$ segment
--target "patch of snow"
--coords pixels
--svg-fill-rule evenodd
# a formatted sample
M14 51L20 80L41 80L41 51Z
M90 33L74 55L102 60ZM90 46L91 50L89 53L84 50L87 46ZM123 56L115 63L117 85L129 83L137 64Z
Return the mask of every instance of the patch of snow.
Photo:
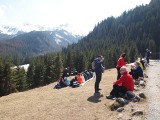
M25 68L23 69L27 72L29 65L30 64L23 64L25 65L21 65L18 67L23 68ZM18 66L13 66L15 67L12 67L12 69L16 69L17 67Z
M60 38L64 38L63 37L57 34L56 35L55 33L56 37Z
M64 32L65 35L70 35L66 32Z
M61 44L62 41L60 39L56 38L55 41L58 45L62 45Z

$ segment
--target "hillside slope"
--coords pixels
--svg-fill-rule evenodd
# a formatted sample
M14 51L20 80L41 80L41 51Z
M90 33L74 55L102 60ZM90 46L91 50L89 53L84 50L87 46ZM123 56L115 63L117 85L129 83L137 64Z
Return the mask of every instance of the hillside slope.
M61 120L81 120L85 119L90 120L116 120L119 118L126 120L130 118L131 118L131 113L132 115L131 109L140 110L144 111L144 115L140 116L133 116L132 119L135 120L142 120L144 119L146 114L147 114L147 104L146 100L142 102L136 103L132 102L125 106L125 110L121 113L119 113L115 111L110 111L109 106L113 101L111 100L106 99L106 94L107 96L112 88L112 84L115 79L116 81L116 69L109 69L104 72L102 80L100 86L102 88L101 95L97 94L94 95L94 86L95 78L92 80L86 83L85 85L78 88L69 88L71 87L63 88L58 90L53 88L56 83L53 83L49 85L31 90L24 92L14 93L0 98L0 119L5 120ZM158 65L153 67L159 67L160 63L156 64ZM150 69L149 67L146 69ZM146 79L149 80L149 78Z

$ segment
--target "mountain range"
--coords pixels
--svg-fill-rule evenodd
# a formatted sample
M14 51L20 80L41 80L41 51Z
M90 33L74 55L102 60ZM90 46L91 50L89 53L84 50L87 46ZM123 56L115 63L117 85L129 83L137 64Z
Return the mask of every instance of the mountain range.
M31 56L35 56L44 54L50 52L60 51L63 47L67 47L68 44L76 43L84 36L72 34L73 33L69 32L62 27L64 26L62 26L58 28L54 28L44 27L36 25L26 24L22 24L24 25L16 26L7 26L9 25L0 26L0 55L4 56L9 55L26 57Z

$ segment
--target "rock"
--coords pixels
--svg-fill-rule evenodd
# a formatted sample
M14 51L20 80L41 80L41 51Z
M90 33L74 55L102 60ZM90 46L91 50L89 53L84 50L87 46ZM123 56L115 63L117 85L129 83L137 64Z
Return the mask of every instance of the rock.
M138 100L136 99L131 100L134 102L138 102Z
M139 92L139 95L140 97L145 99L146 98L145 94L141 92L140 94Z
M112 111L116 110L120 107L121 107L125 106L121 104L116 100L114 100L109 106L109 107L111 110Z
M132 112L136 109L133 108L131 108L131 112Z
M139 81L135 81L134 83L135 85L139 85Z
M132 112L132 116L137 115L143 115L143 111L139 110L137 112L136 110L133 114Z
M148 78L148 76L145 72L144 74L144 77L147 78Z
M140 85L136 85L136 87L140 87Z
M135 94L131 91L127 91L125 95L125 99L130 100L132 100L135 96Z
M119 107L116 111L119 112L121 112L125 109L123 107Z
M122 120L122 118L123 114L118 114L117 120Z
M140 81L140 86L145 86L145 85L144 81Z
M128 101L123 98L117 98L116 100L121 106L125 106L123 105L128 104Z
M135 96L132 101L135 102L139 102L141 98L139 96Z
M134 90L137 91L139 91L139 87L138 89L136 86L134 86Z

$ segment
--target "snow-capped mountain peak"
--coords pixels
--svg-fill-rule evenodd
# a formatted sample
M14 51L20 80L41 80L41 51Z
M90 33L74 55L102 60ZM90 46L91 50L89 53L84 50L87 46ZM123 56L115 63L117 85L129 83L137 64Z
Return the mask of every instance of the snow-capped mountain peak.
M20 33L27 33L33 31L51 31L58 30L62 30L62 29L67 31L68 32L73 35L77 35L77 33L74 33L68 24L61 25L57 27L46 27L38 25L34 25L29 23L23 23L25 24L10 25L6 25L0 26L0 33L6 34L9 35L16 35ZM78 35L83 36L82 34L78 34Z
M23 32L26 33L24 32L28 33L26 32L37 31L48 31L52 29L50 28L46 28L38 25L34 25L27 23L25 23L21 25L6 25L0 26L0 33L11 35L15 35L19 32Z

